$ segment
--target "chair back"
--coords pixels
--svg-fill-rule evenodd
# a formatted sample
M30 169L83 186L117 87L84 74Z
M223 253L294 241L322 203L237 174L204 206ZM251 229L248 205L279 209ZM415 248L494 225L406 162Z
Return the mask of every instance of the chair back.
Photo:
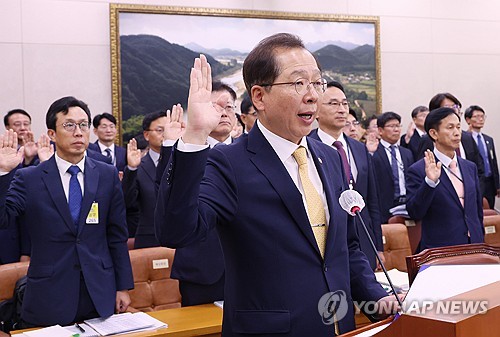
M13 297L16 282L22 277L27 274L27 270L30 262L15 262L17 263L12 263L0 265L0 301L4 301Z
M404 224L398 223L393 224L386 224L382 225L382 231L384 246L385 267L388 270L396 268L400 271L407 271L406 260L406 256L412 255L407 228Z
M500 215L492 215L490 216L485 216L483 219L484 226L485 230L485 243L489 245L500 247Z
M405 224L407 228L411 251L412 253L416 253L418 250L421 238L421 220L417 221L400 216L394 216L388 219L388 224L398 223Z

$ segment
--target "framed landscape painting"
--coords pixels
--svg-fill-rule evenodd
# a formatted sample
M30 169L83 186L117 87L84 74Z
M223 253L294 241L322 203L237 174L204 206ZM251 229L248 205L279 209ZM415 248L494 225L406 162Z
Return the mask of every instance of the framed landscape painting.
M242 66L248 52L263 38L276 33L285 32L298 35L321 64L324 79L340 81L346 87L346 94L351 105L362 119L381 112L381 90L379 36L379 17L313 14L178 7L110 4L112 85L112 98L113 112L120 125L119 142L126 142L142 132L141 124L144 115L150 112L166 109L179 102L186 109L190 71L195 57L202 53L206 55L212 67L213 79L222 81L234 88L238 95L237 108L245 91L242 76Z

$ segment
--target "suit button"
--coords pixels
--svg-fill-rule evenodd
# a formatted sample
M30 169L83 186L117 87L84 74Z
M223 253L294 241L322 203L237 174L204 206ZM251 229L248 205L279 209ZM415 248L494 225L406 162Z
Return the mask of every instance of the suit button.
M324 272L328 272L328 267L325 263L323 267L324 271Z
M79 240L78 238L76 241L77 244L80 244L81 242L80 238Z

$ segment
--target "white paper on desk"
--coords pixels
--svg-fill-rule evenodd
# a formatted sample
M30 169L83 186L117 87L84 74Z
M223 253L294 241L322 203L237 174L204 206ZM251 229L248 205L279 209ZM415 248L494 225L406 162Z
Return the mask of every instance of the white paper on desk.
M59 325L56 325L52 326L36 330L25 332L21 335L23 336L32 337L68 337L72 336L72 332L67 329L62 327Z
M392 322L370 329L359 334L353 335L356 337L371 337L388 327Z
M81 337L98 337L102 336L85 323L81 323L79 324L85 331L86 332L82 332L78 327L74 325L67 326L63 327L68 330L73 334L77 334Z
M105 318L96 318L88 320L85 320L85 323L92 327L92 328L103 336L127 332L132 332L140 330L146 328L150 328L153 324L149 321L144 320L142 316L129 313L123 313L121 314L115 314L109 317Z
M406 272L402 272L396 269L392 269L387 272L394 286L399 289L405 291L409 289L409 282L408 275ZM389 285L389 282L384 272L375 272L375 274L376 278L379 283ZM395 290L398 291L398 289Z
M149 322L152 325L143 329L134 330L134 332L144 331L161 329L162 328L168 328L168 324L161 321L143 312L138 312L131 314L133 315L135 320L138 316L142 320Z
M434 302L452 297L478 288L495 282L500 281L500 264L490 264L486 265L433 265L418 273L404 301L404 308L414 307L412 309L420 308L423 301L430 301Z

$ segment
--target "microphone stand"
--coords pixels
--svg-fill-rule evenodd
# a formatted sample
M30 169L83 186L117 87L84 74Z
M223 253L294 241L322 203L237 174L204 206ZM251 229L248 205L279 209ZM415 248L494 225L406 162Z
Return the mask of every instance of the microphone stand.
M360 212L360 208L356 206L355 205L352 209L352 210L357 216L361 222L363 228L368 238L372 248L375 253L377 260L382 268L383 271L396 298L398 303L400 306L401 310L403 310L403 304L397 293L393 284L381 259L376 248L374 243L364 222L361 216Z

